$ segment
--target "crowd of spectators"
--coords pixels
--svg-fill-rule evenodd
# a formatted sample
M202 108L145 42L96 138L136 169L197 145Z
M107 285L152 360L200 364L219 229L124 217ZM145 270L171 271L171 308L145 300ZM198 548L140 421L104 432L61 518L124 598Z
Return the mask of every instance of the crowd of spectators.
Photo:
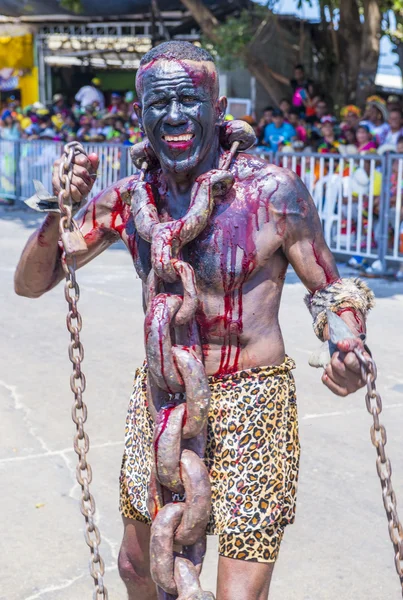
M22 108L18 100L10 98L6 108L2 111L0 119L0 139L13 141L21 139L26 140L49 140L66 142L77 140L84 142L102 142L132 145L141 140L142 136L133 107L134 96L133 92L122 93L116 92L109 93L107 102L104 94L101 89L101 82L98 78L94 78L89 85L84 86L76 93L73 104L68 104L64 95L60 93L55 94L50 105L45 105L37 101L33 105Z
M290 84L289 97L282 99L278 106L267 106L258 122L251 116L241 117L250 123L256 131L258 151L310 152L349 154L390 151L403 152L403 126L402 107L398 96L390 96L387 101L378 96L370 96L364 109L353 105L345 106L336 114L313 81L307 78L302 65L296 65ZM133 107L134 94L130 91L125 93L117 92L108 93L106 98L99 78L95 78L77 92L73 102L68 103L66 97L60 93L55 94L49 106L38 102L23 108L15 98L11 98L0 114L0 139L13 140L50 140L66 142L74 140L85 142L104 142L131 145L140 141L142 136Z
M336 153L341 154L362 154L370 152L403 152L403 118L401 100L397 95L389 96L386 100L377 95L368 97L365 107L359 107L351 104L343 107L337 112L332 109L326 98L320 91L313 81L306 79L303 65L296 65L295 76L290 82L290 96L282 99L278 106L267 106L258 122L248 116L243 117L255 128L258 150L265 151Z

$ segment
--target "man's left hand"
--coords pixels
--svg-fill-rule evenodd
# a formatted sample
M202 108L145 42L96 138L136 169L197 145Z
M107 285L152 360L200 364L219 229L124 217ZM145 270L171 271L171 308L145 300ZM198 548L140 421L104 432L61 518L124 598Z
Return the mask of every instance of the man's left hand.
M325 369L322 378L322 382L333 392L337 395L344 397L352 393L365 386L366 382L362 377L361 372L360 363L354 351L356 349L360 350L366 358L370 358L368 354L364 349L363 341L359 338L354 338L341 341L337 343L338 350L334 352L330 362Z

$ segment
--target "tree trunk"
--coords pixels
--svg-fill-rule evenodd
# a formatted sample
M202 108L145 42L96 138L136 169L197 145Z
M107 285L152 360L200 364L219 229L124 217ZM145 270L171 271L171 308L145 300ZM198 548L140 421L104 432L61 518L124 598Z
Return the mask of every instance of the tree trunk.
M271 100L274 104L279 105L282 98L287 96L287 87L276 78L276 73L272 71L268 65L254 54L252 50L247 49L245 57L246 65L249 71L263 87L268 94Z
M364 18L359 69L356 92L356 97L358 105L364 105L367 97L374 91L375 85L375 79L379 60L381 31L382 15L380 7L380 0L364 0Z
M214 15L204 4L202 0L181 0L183 5L190 11L193 17L200 27L204 35L213 43L217 40L217 35L214 29L219 25L218 21Z
M358 80L361 53L362 27L357 0L340 0L340 18L338 34L340 65L340 75L341 103L356 103L357 80Z

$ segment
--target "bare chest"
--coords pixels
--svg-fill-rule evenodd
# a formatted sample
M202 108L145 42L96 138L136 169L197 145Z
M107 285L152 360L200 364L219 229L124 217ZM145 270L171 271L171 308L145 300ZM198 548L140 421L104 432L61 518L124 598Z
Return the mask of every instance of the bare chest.
M281 238L278 234L278 223L272 222L268 206L258 198L248 197L244 187L235 186L225 198L216 204L206 227L196 239L183 248L180 257L193 267L199 290L214 289L225 294L243 286L246 281L269 261L271 255L275 253L281 244ZM151 269L150 246L135 233L133 221L129 218L126 225L124 239L132 255L137 271L144 281Z

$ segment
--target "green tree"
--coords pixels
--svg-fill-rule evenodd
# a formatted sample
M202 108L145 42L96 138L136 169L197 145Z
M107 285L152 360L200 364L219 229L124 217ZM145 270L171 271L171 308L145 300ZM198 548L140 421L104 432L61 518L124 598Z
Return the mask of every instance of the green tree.
M61 0L60 3L61 7L77 14L83 12L83 8L82 5L81 0Z

